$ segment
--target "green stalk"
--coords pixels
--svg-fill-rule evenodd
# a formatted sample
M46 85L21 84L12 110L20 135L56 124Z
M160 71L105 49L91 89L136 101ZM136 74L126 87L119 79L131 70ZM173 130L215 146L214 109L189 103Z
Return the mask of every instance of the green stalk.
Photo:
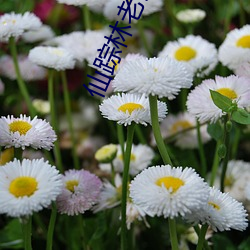
M200 173L203 178L205 178L207 170L207 166L206 161L204 149L201 137L200 126L200 124L198 120L197 119L196 125L197 123L197 133L198 141L199 153L201 162L201 166Z
M90 13L89 9L87 5L83 5L82 10L83 19L85 30L91 30L91 26Z
M220 141L217 141L216 148L215 150L213 163L212 168L210 183L210 186L213 186L214 184L215 179L217 172L220 160L218 153L218 149L221 143Z
M48 98L50 103L51 119L51 124L55 131L57 135L59 134L57 130L58 126L57 125L57 121L55 113L54 93L53 79L53 75L54 71L53 70L49 70L48 77ZM57 139L54 144L54 148L53 148L55 156L56 164L56 165L61 172L63 171L61 156L61 154L59 144L59 140Z
M157 96L154 96L150 95L149 98L150 108L152 127L153 131L157 146L161 156L164 162L164 164L170 164L172 167L172 162L170 158L167 150L163 139L161 133L159 123L158 115L157 100Z
M76 149L76 140L74 131L73 127L72 118L71 106L70 101L70 96L68 88L67 80L66 76L65 71L61 71L61 75L63 87L64 101L65 108L66 112L67 119L69 127L70 134L72 143L72 154L73 158L74 168L79 169L80 169L80 165L79 160L77 156Z
M238 147L241 135L241 131L236 125L235 128L235 134L232 147L232 155L231 153L232 159L235 159L237 157Z
M117 124L117 131L118 141L121 147L123 158L124 156L124 140L125 142L124 138L123 127L124 126Z
M169 218L168 220L169 226L170 237L172 249L171 247L172 250L177 250L179 249L177 236L176 231L176 222L174 218L173 219Z
M126 214L127 194L128 184L129 170L131 153L133 138L134 132L134 128L135 124L134 123L127 127L127 137L125 153L124 158L124 166L122 184L122 192L121 211L121 249L124 250L128 250L128 238L126 220Z
M21 161L22 160L22 156L23 152L22 148L14 148L14 157L19 160Z
M226 115L224 121L224 143L226 147L226 154L223 160L222 172L221 175L220 184L220 188L221 192L224 192L224 184L227 168L228 163L229 159L230 139L230 135L227 129L226 125L228 120L230 120L228 116L229 115Z
M111 164L111 182L115 187L115 170L113 162L113 159L110 164Z
M140 127L138 127L140 126L136 124L135 127L135 133L137 137L141 144L147 144L147 141L144 136L142 132Z
M21 223L22 227L23 238L24 242L24 249L27 250L32 250L31 240L32 230L32 218L30 215L28 218L24 218Z
M196 250L200 250L204 249L203 247L205 240L206 233L208 228L208 226L209 225L206 224L202 225L199 235L198 242L196 249Z
M52 204L51 216L50 219L49 226L47 234L47 239L46 250L52 250L53 246L53 238L54 230L57 214L56 206L54 202Z
M11 37L9 40L9 45L12 57L15 70L16 73L18 86L21 93L27 105L31 117L34 117L36 114L36 112L32 104L28 91L24 82L21 75L19 66L18 61L17 54L17 50L14 37Z

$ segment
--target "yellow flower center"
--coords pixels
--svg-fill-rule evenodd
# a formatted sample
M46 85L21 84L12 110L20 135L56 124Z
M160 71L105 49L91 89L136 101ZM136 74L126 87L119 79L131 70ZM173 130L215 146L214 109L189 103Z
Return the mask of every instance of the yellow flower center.
M21 176L23 177L18 177L11 182L9 188L10 193L14 195L14 196L18 198L19 197L30 196L34 194L34 193L37 189L38 184L35 178L31 177Z
M157 183L155 184L161 187L163 183L164 185L167 189L173 188L172 189L172 193L176 192L180 187L184 185L184 183L181 179L174 177L170 176L165 177L160 178L154 183Z
M179 48L175 53L175 59L179 61L188 61L196 57L196 51L192 48L188 46L183 46Z
M76 180L71 180L66 182L66 187L69 191L74 192L75 187L78 186L79 182Z
M118 109L118 111L121 111L125 113L128 111L131 116L131 113L135 110L139 109L143 109L144 107L142 105L135 103L128 103L121 105Z
M216 204L212 202L208 202L209 206L210 205L217 210L220 210L220 206L219 206Z
M19 132L20 135L25 135L32 127L33 126L29 123L28 122L19 120L20 121L15 121L9 124L9 127L10 131L14 133L15 132Z
M130 159L131 161L135 161L136 159L136 158L135 154L131 153ZM118 154L118 158L123 161L123 157L121 153L119 156Z
M250 35L247 35L242 37L237 41L236 45L239 47L246 48L250 48Z
M189 121L185 120L181 120L176 122L172 125L171 130L171 131L173 134L179 131L187 129L191 127L192 127L192 125Z
M14 19L10 20L6 21L6 20L1 23L4 25L6 25L10 23L15 24L17 22L15 21L17 20Z
M51 53L56 55L60 57L63 56L63 51L61 49L53 48L51 51Z
M221 89L217 89L216 91L221 94L231 99L236 99L237 97L237 95L234 90L233 90L229 88L219 88Z
M235 180L234 179L232 176L229 176L225 178L224 183L225 186L230 187L233 185Z
M115 67L115 71L117 71L117 70L119 66L118 67L119 63L118 64L119 60L115 59L114 62L116 63ZM114 64L112 61L110 61L109 65L111 68Z

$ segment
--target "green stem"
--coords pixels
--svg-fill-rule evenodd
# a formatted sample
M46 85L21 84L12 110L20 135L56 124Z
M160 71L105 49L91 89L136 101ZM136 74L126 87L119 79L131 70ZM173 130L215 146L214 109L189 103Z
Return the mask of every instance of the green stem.
M111 182L115 187L115 170L114 165L112 160L111 162Z
M133 138L134 132L134 128L135 124L134 123L127 127L127 137L125 153L124 158L124 166L122 184L122 193L121 212L121 249L124 250L128 250L128 237L127 233L126 216L127 193L128 185L129 170L131 153Z
M63 87L64 101L65 108L66 110L66 114L68 122L69 128L72 144L72 154L73 158L74 168L79 169L80 167L79 160L77 156L76 149L76 140L74 131L73 127L72 118L71 106L70 101L70 96L68 88L67 80L66 76L65 71L61 71L61 75Z
M144 136L142 132L140 127L138 127L140 126L136 124L135 127L135 133L141 144L147 144L147 141Z
M207 166L206 161L204 149L201 136L200 128L200 124L197 119L196 125L197 123L197 134L198 140L199 152L201 163L201 168L200 173L203 178L205 178L207 170Z
M14 157L19 160L21 161L22 160L22 156L23 152L22 148L14 148Z
M197 225L193 227L199 239L200 232L201 230L198 225ZM209 246L207 241L204 241L203 246L205 250L211 250L210 246Z
M246 23L246 18L244 10L243 1L242 0L238 0L240 7L240 25L241 27L245 25Z
M152 127L153 131L157 146L161 156L164 162L164 164L170 164L172 167L172 162L170 158L167 150L163 139L161 133L159 123L158 115L157 100L157 96L154 96L150 95L149 98L150 108Z
M179 249L177 236L176 231L176 223L174 217L173 219L169 218L168 220L169 226L170 237L172 249L171 247L172 250L177 250Z
M53 244L53 238L54 230L57 214L56 206L54 202L52 204L52 208L50 220L47 234L47 239L46 250L52 250Z
M83 5L82 9L83 11L82 10L83 19L85 30L91 30L91 25L90 14L89 9L87 5Z
M83 248L81 249L85 249L87 250L88 248L87 239L85 238L87 238L85 234L86 223L84 222L82 214L79 214L78 216L79 228L80 234L80 238L82 242L82 246Z
M147 53L148 57L152 56L151 55L151 50L148 43L147 38L145 35L143 24L141 20L140 19L137 23L137 27L139 34L139 35L142 40L143 47L144 47Z
M216 148L215 150L213 163L212 168L210 183L210 186L213 186L214 184L214 183L216 176L220 160L218 153L218 149L221 143L220 141L217 141Z
M24 82L21 75L19 66L18 61L17 54L17 50L14 37L11 37L9 40L9 45L13 61L15 70L16 73L18 86L20 91L23 96L28 108L31 117L34 117L36 114L36 112L32 104L28 91Z
M24 249L27 250L32 250L31 240L32 230L32 218L30 215L28 218L24 218L21 223L22 227L23 236L24 242Z
M120 145L122 152L124 158L124 144L125 138L124 140L123 126L118 124L117 125L117 131L118 141Z
M236 125L235 128L235 134L232 147L232 155L231 153L232 159L235 159L237 157L238 147L241 135L241 131Z
M208 226L209 225L206 224L202 225L199 235L198 242L196 249L197 250L201 250L203 249L204 241L205 243L205 238L208 227Z
M58 126L57 125L57 121L55 111L54 95L53 76L54 71L53 70L49 70L48 77L48 97L50 104L51 122L51 124L55 131L57 135L59 134L57 130ZM56 163L56 165L61 172L63 171L62 165L61 154L59 144L59 139L57 139L54 144L55 145L53 149L54 151Z
M224 119L224 142L226 149L226 154L223 160L222 172L221 175L220 184L220 188L221 192L224 192L224 185L225 179L227 168L228 163L229 159L229 154L230 140L230 135L227 129L226 125L228 120L230 120L228 115L226 115Z

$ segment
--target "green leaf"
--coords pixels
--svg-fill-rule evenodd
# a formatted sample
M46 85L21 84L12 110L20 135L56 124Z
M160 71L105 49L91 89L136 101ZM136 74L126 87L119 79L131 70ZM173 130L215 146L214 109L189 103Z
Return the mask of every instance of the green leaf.
M215 105L223 111L225 112L229 112L234 111L231 109L235 107L235 105L231 99L221 94L216 91L214 91L210 89L210 91L211 97Z
M238 108L236 112L235 110L232 114L232 120L233 120L238 123L240 124L244 124L246 125L250 124L250 115L246 110L239 108Z
M213 124L209 124L209 126L208 124L207 131L211 137L217 141L221 139L222 139L223 135L223 129L219 122Z

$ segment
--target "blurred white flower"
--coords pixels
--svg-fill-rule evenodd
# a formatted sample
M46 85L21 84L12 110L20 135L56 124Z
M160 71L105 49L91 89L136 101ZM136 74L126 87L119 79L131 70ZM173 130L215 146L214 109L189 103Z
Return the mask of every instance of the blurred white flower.
M200 9L185 9L187 10L183 10L179 11L176 15L176 17L180 22L187 23L193 23L202 21L206 16L206 12Z

